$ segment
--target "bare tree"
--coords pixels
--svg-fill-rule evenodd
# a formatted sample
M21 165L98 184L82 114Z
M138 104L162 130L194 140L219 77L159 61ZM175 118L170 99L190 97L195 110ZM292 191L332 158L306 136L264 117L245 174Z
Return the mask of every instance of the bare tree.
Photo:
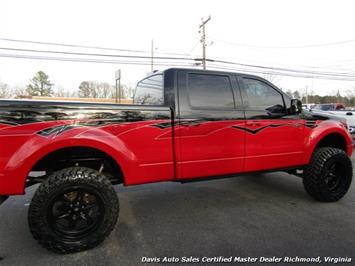
M355 97L355 86L354 88L350 90L350 89L345 91L345 94L346 96L349 100Z
M88 81L82 81L79 87L79 97L88 98L115 98L116 96L116 91L115 86L111 85L110 84L106 82ZM121 86L121 98L125 98L126 96L126 87L125 85ZM131 93L131 89L127 89L127 92Z
M279 82L280 82L281 78L281 77L273 73L266 73L268 74L264 74L263 77L263 78L267 80L271 83L275 84Z
M7 98L11 97L11 91L8 85L5 83L0 82L0 98Z
M286 92L287 95L291 97L293 97L293 93L289 88Z
M91 83L92 82L84 81L79 85L79 97L88 98L92 97L93 98L97 98L92 96L94 96L94 89Z
M55 90L54 95L56 97L60 97L67 98L76 97L77 92L75 91L71 91L63 88L63 87L60 86Z
M17 98L24 98L29 97L27 90L24 86L16 86L12 88L12 92L14 97Z
M297 90L296 89L293 93L293 97L296 99L301 99L301 96L299 91Z
M133 99L134 95L135 89L133 86L129 85L124 85L122 89L123 93L122 98L131 99Z
M97 83L96 85L97 93L99 98L113 98L114 96L114 90L113 86L105 82L101 83Z

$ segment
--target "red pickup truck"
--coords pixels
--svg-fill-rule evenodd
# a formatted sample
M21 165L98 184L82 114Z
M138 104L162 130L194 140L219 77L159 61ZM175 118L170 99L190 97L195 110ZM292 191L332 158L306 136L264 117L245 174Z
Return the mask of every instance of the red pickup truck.
M235 73L197 70L193 69L170 69L154 73L138 83L132 105L94 104L90 103L5 100L0 101L0 203L9 196L24 194L26 187L40 183L30 205L28 219L31 232L41 245L55 252L68 253L92 248L104 240L116 225L119 209L118 198L112 185L122 183L126 186L153 182L170 181L184 182L235 176L239 174L264 171L282 171L302 177L305 189L314 199L327 202L338 201L348 191L352 178L352 164L349 158L352 153L352 140L347 130L345 121L332 120L327 117L303 112L299 101L290 99L287 95L266 80L256 76Z

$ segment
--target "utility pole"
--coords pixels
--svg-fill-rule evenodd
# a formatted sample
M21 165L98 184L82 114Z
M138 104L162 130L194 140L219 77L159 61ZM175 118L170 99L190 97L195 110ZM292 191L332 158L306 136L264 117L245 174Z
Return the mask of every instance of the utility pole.
M154 51L154 41L152 38L151 43L151 72L153 72L154 68L153 70L153 65Z
M202 36L200 41L202 44L202 63L204 71L206 68L206 41L205 26L207 22L211 20L211 16L209 16L206 20L200 19L202 20L202 24L198 27L201 29L202 28ZM200 33L201 31L201 30L199 31Z
M115 82L116 92L115 99L115 103L121 103L121 71L119 68L115 73L115 78L116 84Z

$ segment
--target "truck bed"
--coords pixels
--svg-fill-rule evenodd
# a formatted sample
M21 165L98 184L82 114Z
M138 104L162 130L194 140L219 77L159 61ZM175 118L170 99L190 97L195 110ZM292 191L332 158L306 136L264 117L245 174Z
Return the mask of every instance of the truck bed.
M171 111L169 107L159 106L135 105L98 103L76 102L44 101L38 100L0 100L0 122L7 124L24 124L32 122L38 122L58 120L73 120L92 119L125 121L129 122L134 121L140 121L145 119L147 112L151 114L154 112L158 116L160 114L166 118L166 113Z

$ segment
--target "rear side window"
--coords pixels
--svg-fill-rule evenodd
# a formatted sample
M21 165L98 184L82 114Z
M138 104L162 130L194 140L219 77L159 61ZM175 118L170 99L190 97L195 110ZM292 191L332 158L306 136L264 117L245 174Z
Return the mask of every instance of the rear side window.
M164 94L163 75L160 74L158 75L151 76L139 82L137 85L133 101L134 104L145 105L163 105L164 103Z
M244 86L247 99L245 99L245 103L251 108L267 110L273 113L279 113L284 111L284 105L282 95L276 90L267 84L261 81L255 79L243 78Z
M188 76L188 94L190 106L193 108L206 109L234 109L234 100L231 83L229 77L222 75L218 75L200 74L190 73Z

